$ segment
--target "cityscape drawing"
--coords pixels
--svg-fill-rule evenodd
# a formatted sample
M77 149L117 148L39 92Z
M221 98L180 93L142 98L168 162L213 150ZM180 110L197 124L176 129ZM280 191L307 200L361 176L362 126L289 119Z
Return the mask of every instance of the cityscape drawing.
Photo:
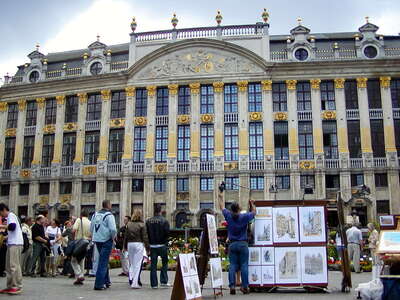
M255 234L254 232L255 244L258 245L268 245L272 244L272 220L260 219L256 219L254 225L255 230L254 228Z
M296 207L281 207L277 208L274 208L273 216L274 224L273 222L274 236L274 242L298 242L298 213Z
M301 257L302 273L301 277L302 279L302 283L327 283L328 280L327 275L327 262L326 247L312 247L301 247Z
M323 272L323 259L322 255L320 253L316 254L306 254L304 258L304 272L307 274L311 275L322 274Z
M260 264L260 249L262 248L256 247L249 247L249 265L256 265Z
M324 207L320 206L313 207L301 207L299 211L300 217L300 240L303 242L325 242L326 238L325 227L325 216Z
M296 251L292 251L288 250L279 262L279 267L278 265L279 271L279 276L280 278L289 279L294 279L298 277L297 253Z

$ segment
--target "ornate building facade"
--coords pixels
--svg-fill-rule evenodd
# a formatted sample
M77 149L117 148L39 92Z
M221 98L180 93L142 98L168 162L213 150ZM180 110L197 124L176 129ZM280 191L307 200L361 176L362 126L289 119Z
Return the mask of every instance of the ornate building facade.
M264 10L262 22L251 25L221 26L222 16L218 13L215 27L176 29L178 19L174 16L171 30L137 33L134 18L131 24L130 43L109 46L97 40L85 49L44 55L37 49L28 55L30 62L20 66L13 77L5 76L5 83L0 89L0 152L1 176L0 199L21 215L32 215L44 212L61 219L87 209L91 212L100 207L103 199L110 199L120 220L136 207L142 208L146 217L152 216L154 204L161 203L172 226L180 227L184 222L198 227L204 213L215 210L217 187L223 180L226 184L226 202L238 201L246 208L249 197L259 200L324 199L329 201L329 222L334 225L336 218L336 195L339 190L346 202L346 212L356 210L364 224L381 214L400 213L399 182L400 124L400 37L377 35L378 27L368 21L356 32L313 34L301 22L286 35L269 35L268 14ZM352 197L352 189L364 184L372 191L366 198ZM313 194L304 193L304 187L312 187Z

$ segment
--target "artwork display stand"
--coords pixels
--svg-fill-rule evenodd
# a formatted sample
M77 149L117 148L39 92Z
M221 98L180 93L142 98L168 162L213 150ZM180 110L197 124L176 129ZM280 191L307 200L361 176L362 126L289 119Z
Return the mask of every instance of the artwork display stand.
M176 271L174 283L171 295L171 300L187 300L186 296L184 284L183 274L181 268L181 264L179 255L178 254L177 260ZM195 298L191 298L191 300L200 300L203 298L201 297L197 297Z

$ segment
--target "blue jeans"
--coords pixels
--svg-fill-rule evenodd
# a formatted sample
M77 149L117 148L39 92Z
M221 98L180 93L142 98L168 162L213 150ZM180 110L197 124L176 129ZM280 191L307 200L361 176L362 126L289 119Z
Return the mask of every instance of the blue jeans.
M111 239L105 242L95 242L95 246L96 246L99 254L98 265L96 275L95 283L94 287L97 288L102 288L106 285L108 285L111 283L109 275L109 259L111 252L113 244L113 242Z
M234 288L236 284L236 272L240 270L241 272L241 279L243 288L248 288L248 262L249 256L248 243L244 241L239 241L230 243L229 248L229 263L230 261L229 270L229 287Z
M150 248L150 256L151 260L150 275L151 286L153 287L157 287L158 285L157 272L157 267L158 257L161 257L162 262L162 266L160 276L160 283L163 284L167 284L168 282L168 273L167 275L168 267L168 250L167 246L162 246L164 247L154 248Z

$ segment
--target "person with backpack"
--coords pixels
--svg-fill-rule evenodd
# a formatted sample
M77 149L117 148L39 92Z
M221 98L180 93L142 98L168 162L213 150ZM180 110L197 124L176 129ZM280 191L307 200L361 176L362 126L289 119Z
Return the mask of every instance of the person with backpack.
M122 272L117 276L128 276L129 271L129 267L128 252L124 247L124 241L127 228L127 224L130 222L131 218L130 216L125 216L124 219L124 224L118 231L116 239L116 249L119 249L121 252L121 262Z
M22 232L24 241L24 245L22 253L22 258L21 263L23 276L26 276L30 271L29 269L30 261L32 258L33 244L31 227L32 225L32 218L28 217L23 217L25 218L21 218L22 224Z
M21 225L17 216L9 210L8 206L4 203L0 203L0 214L2 218L7 218L7 223L0 225L0 228L8 230L7 247L6 262L7 284L7 288L0 291L0 293L6 293L12 295L16 295L22 293L22 280L21 259L21 255L24 243L23 238L22 232Z
M111 211L111 202L108 200L104 200L102 203L102 209L94 214L92 218L91 223L90 230L92 235L92 239L96 247L99 254L98 264L97 269L95 282L94 286L94 290L103 290L110 287L111 283L109 275L109 259L112 249L113 245L113 241L116 235L117 231L116 227L115 218Z

